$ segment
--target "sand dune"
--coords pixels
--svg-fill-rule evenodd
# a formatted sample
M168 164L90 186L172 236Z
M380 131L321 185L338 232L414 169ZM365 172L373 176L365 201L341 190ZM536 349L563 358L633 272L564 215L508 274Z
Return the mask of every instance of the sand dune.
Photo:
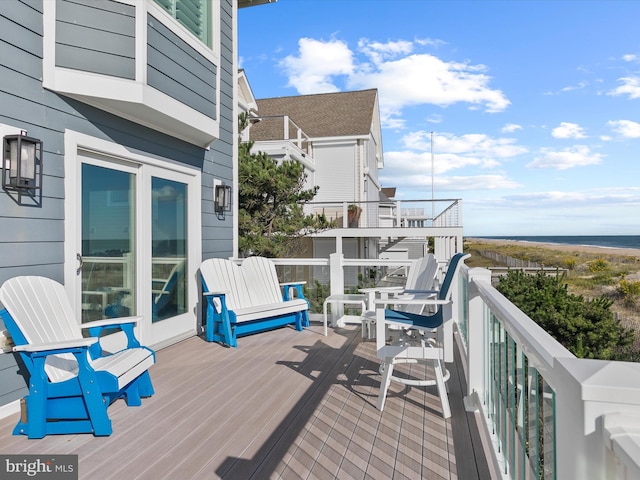
M633 256L640 257L640 249L626 248L620 248L602 247L582 245L558 244L538 242L512 240L492 239L468 237L464 239L479 243L484 243L498 245L528 245L538 247L547 248L559 251L570 252L581 252L606 255L610 255Z

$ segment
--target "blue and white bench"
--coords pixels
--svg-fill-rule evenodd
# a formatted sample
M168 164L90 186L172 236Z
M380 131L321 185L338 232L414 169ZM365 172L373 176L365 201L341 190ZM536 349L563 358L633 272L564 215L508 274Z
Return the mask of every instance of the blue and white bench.
M249 257L239 266L229 260L216 258L205 260L200 267L204 295L207 301L205 338L209 341L216 341L237 348L237 337L293 324L298 331L309 325L308 313L309 305L302 291L302 285L306 282L279 283L275 266L269 259L261 257Z

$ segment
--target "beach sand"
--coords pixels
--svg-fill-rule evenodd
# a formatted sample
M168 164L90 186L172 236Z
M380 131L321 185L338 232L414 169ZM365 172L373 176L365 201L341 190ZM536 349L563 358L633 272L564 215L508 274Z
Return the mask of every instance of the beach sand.
M512 245L531 246L551 249L553 250L567 252L578 252L607 255L634 256L640 258L640 249L624 248L618 248L602 247L583 245L560 244L537 242L512 240L477 238L471 237L465 237L465 240L471 241L475 243L482 243L498 245Z

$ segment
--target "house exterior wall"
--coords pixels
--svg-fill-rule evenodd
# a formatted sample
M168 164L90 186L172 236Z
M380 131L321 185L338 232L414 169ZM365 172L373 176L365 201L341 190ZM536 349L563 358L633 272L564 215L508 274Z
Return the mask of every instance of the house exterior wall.
M44 174L41 198L35 204L19 203L13 193L0 190L0 284L9 278L20 275L43 275L64 283L65 265L77 259L65 257L65 202L78 202L65 189L65 130L70 130L153 156L201 169L201 217L202 257L230 257L233 253L233 217L230 212L223 220L214 214L213 179L219 179L231 185L234 150L234 99L235 63L234 26L235 0L220 0L220 52L219 71L157 20L147 18L153 28L148 28L148 82L181 103L215 118L220 124L219 137L207 148L177 138L43 87L43 3L50 0L1 0L0 5L0 136L26 129L29 136L41 139L44 145ZM131 1L103 0L86 4L61 0L56 3L56 66L127 79L132 79L132 41L130 37L134 32L131 17L134 8ZM0 407L24 395L24 380L15 374L18 368L12 354L0 353ZM108 28L100 32L85 28L96 22Z
M359 186L355 179L357 147L355 140L336 143L324 143L314 142L314 154L316 167L315 178L315 184L320 187L313 202L329 202L344 201L351 202L355 200L359 190ZM308 177L308 183L312 179Z

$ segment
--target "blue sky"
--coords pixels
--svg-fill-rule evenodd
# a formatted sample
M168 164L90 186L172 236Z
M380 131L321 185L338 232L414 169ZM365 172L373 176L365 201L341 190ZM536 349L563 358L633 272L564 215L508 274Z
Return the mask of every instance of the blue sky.
M377 88L379 92L385 167L379 172L383 186L398 187L396 199L431 199L431 131L434 139L434 189L436 198L462 198L465 235L640 235L640 1L550 0L529 1L341 0L281 0L272 4L241 9L239 15L239 56L256 98Z

